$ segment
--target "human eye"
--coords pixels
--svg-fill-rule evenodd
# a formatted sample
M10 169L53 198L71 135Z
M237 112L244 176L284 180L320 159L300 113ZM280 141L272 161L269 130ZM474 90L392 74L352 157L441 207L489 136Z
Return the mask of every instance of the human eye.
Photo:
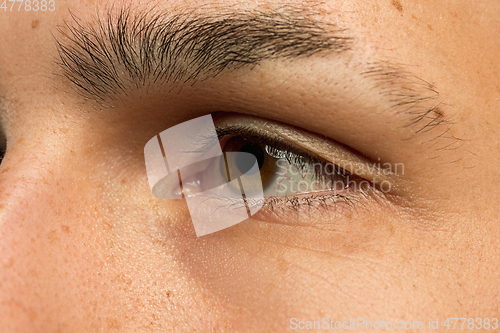
M315 209L326 212L343 207L354 207L358 203L362 203L367 197L379 195L382 190L380 185L389 178L378 169L369 166L369 161L339 143L334 143L325 138L285 124L252 116L219 112L212 114L217 136L207 137L201 131L197 136L199 142L197 151L202 154L208 152L215 146L221 146L224 157L206 160L203 166L197 165L192 172L184 172L182 182L184 194L188 196L192 193L198 193L230 181L230 174L241 175L248 171L248 165L238 157L248 153L255 156L261 178L253 178L252 182L246 184L245 191L247 208L258 207L260 211L256 218L262 217L272 211L275 218L278 214L284 220L287 215L282 213L292 211L299 212ZM234 201L228 200L226 195L225 200L219 200L217 209L227 209L234 206ZM236 186L228 187L233 190L234 198L241 196L240 188ZM260 191L261 195L252 195Z
M350 186L359 179L355 176L315 153L296 144L282 137L275 133L260 127L253 122L252 126L245 123L245 118L228 124L226 118L226 124L217 127L218 135L223 152L249 153L256 157L261 178L261 183L254 186L262 186L264 198L272 200L265 201L268 203L272 202L276 203L280 200L288 200L309 194L329 193L339 196L350 191ZM230 157L226 154L225 162L228 170L243 171L238 160Z

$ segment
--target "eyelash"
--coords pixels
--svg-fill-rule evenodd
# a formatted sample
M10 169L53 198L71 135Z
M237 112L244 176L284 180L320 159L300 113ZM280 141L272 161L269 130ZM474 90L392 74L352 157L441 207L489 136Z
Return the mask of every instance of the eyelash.
M329 163L326 160L309 151L291 143L276 135L249 126L231 125L232 126L220 127L216 126L217 137L217 141L205 136L201 133L198 134L201 147L196 151L203 152L208 151L215 145L219 143L221 139L239 135L249 139L253 139L260 144L268 146L277 151L286 152L285 159L301 172L309 165L315 165ZM343 194L335 193L305 195L299 195L279 197L268 197L264 198L263 207L266 207L273 211L277 209L291 209L297 211L302 207L306 207L310 208L315 207L327 209L332 206L334 207L338 204L343 204L349 207L353 207L354 203L359 202L359 196L350 191ZM357 178L344 170L335 165L335 173L328 175L331 177L337 176ZM319 181L326 175L321 172L317 172L315 167L314 174L315 178Z

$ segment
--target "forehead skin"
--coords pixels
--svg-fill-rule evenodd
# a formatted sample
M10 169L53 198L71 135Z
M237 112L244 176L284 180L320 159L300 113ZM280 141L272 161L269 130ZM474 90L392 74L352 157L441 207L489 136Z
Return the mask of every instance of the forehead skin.
M339 219L335 229L318 232L290 229L301 240L278 241L272 237L284 232L277 226L262 227L250 235L243 226L210 238L183 238L187 212L182 204L167 204L149 194L142 153L144 144L158 132L200 114L208 97L190 103L170 97L142 96L103 107L93 101L81 99L57 70L56 27L71 19L68 8L84 22L95 22L96 13L105 14L103 3L57 0L54 12L0 11L0 110L8 143L7 154L0 168L0 322L3 332L139 332L143 331L208 332L287 332L290 318L305 320L364 318L375 320L423 320L452 317L499 318L500 252L497 187L499 183L500 67L500 3L496 1L326 1L318 8L321 19L346 30L356 40L352 58L332 59L331 65L311 59L308 66L290 69L264 64L238 79L197 85L207 96L211 93L233 106L236 100L253 114L286 122L331 136L338 135L363 152L377 146L377 154L391 158L396 150L412 176L404 191L410 201L417 198L428 214L415 213L409 209L400 214L385 214L383 207L360 219L354 214ZM348 131L334 131L323 125L337 118L317 101L318 96L353 94L348 81L349 66L354 63L369 63L374 59L391 60L412 70L414 74L438 88L443 113L452 125L449 134L461 142L450 146L436 138L442 131L412 137L408 146L390 137L400 132L381 133L362 117L351 118L341 113ZM294 98L274 96L267 101L282 108L275 115L263 104L249 105L259 93L280 92L286 78L292 82L304 80L308 85L289 85L295 91ZM221 8L270 8L277 3L256 2L208 1L197 11L215 13ZM155 8L172 14L201 7L199 1L164 1ZM307 113L294 111L290 104L318 105ZM320 74L332 67L342 80ZM245 91L233 88L243 81L248 82ZM297 6L311 6L298 0Z

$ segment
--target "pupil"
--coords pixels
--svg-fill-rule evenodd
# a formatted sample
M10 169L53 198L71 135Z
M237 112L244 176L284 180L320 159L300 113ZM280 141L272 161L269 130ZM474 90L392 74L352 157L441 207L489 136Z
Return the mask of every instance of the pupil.
M258 166L260 170L264 162L265 157L264 152L258 144L252 143L248 143L241 147L242 148L238 151L252 154L257 160ZM244 174L248 172L254 164L254 159L246 154L238 154L236 161L236 164L241 173Z

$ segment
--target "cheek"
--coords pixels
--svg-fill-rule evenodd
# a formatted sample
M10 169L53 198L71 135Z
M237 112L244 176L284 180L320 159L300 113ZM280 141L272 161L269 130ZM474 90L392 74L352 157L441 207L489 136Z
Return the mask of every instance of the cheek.
M474 296L469 294L467 277L457 277L455 272L461 271L455 255L463 250L447 248L443 233L415 224L421 222L389 218L390 212L374 209L365 215L360 207L356 214L318 219L311 226L267 222L250 219L235 226L207 236L199 237L171 237L166 248L182 265L182 275L189 276L212 295L222 300L226 309L234 314L231 320L234 327L239 327L246 319L253 324L253 331L262 331L274 325L288 328L290 317L302 320L319 320L324 317L345 319L361 316L373 320L392 320L395 324L403 315L413 320L423 320L428 318L445 317L450 311L467 312L469 308L460 300L467 298L473 303ZM439 306L428 306L437 302ZM261 318L257 322L250 318ZM403 314L397 309L405 309Z
M69 217L74 209L74 203L69 200L60 201L64 190L60 177L54 177L54 173L46 172L40 167L34 169L33 165L43 166L43 162L35 158L30 161L25 157L17 156L13 150L2 164L3 171L0 182L1 192L0 255L4 260L4 266L0 274L1 283L2 313L9 314L2 319L8 320L7 327L37 327L48 320L58 320L51 315L58 313L56 306L72 306L75 300L73 291L78 284L78 279L71 267L74 252L70 244L76 241L71 238L75 231Z
M64 331L108 331L116 329L128 329L136 331L143 327L162 330L181 325L197 330L217 325L218 313L210 310L217 307L181 274L174 259L163 251L164 246L152 241L151 225L158 223L157 216L145 210L133 197L126 200L119 194L130 190L113 174L113 184L102 175L102 170L88 169L84 160L74 158L73 162L60 164L52 159L20 159L12 151L9 158L4 161L0 182L0 314L0 327L10 328L14 331L52 331L58 328ZM188 321L193 317L204 318L195 322Z
M250 219L226 230L202 237L179 237L170 239L175 258L182 263L184 275L190 276L213 295L223 300L229 310L240 315L233 317L233 326L241 324L241 310L245 309L244 315L251 315L262 320L252 322L256 325L255 330L263 330L272 326L287 327L290 319L296 317L317 319L319 315L350 318L355 313L366 315L383 315L390 308L380 291L389 288L387 281L398 275L395 262L388 262L383 246L399 237L388 227L391 223L380 214L373 214L370 219L365 216L356 216L332 218L333 214L328 219L324 214L321 220L315 219L316 225L303 226ZM402 286L392 286L392 292L402 299L411 299ZM308 219L304 216L302 223Z

